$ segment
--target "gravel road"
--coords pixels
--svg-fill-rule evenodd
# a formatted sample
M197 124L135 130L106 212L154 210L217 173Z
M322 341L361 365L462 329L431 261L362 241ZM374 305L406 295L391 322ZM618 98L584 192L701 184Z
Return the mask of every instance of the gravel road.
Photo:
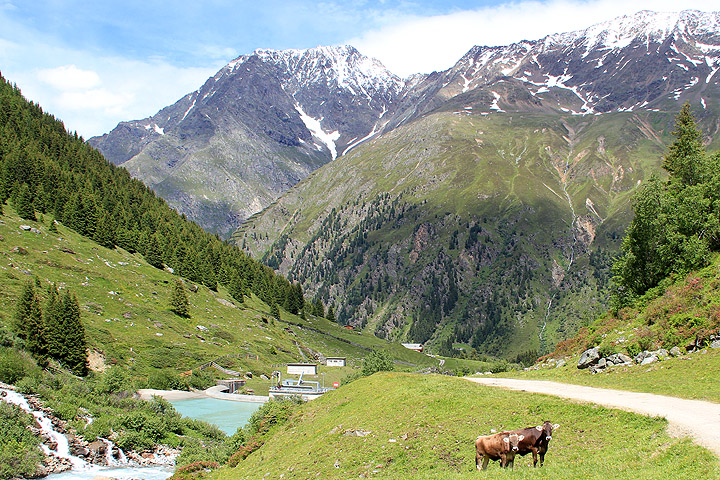
M485 377L480 378L464 377L468 380L484 385L551 395L574 400L595 403L603 406L625 410L650 416L665 417L669 423L668 432L674 436L690 436L699 444L720 456L720 404L704 401L682 399L674 397L652 394L590 387L547 381L512 379Z

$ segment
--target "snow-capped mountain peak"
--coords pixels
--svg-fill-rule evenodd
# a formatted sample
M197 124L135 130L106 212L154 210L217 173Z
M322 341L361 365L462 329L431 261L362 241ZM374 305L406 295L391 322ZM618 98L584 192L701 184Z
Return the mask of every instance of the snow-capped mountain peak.
M228 64L227 69L234 72L253 57L267 63L280 67L283 72L281 78L285 87L292 91L297 91L323 81L328 87L346 90L353 94L370 95L387 92L397 94L404 88L404 81L384 67L380 61L363 55L351 45L341 46L323 46L302 50L292 49L284 50L258 49L250 55L244 55Z

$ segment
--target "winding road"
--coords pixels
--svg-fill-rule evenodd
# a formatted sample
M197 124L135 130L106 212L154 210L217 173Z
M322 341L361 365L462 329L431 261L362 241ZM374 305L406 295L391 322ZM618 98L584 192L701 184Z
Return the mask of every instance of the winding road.
M483 385L551 395L569 399L588 402L650 416L664 417L669 422L668 431L672 436L690 436L699 444L720 457L720 404L704 401L683 399L669 396L591 387L548 381L483 377L482 378L466 377L466 379Z

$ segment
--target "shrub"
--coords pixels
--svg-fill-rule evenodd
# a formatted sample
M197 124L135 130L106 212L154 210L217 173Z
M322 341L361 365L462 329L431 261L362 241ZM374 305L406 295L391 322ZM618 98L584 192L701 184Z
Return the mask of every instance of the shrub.
M618 353L618 350L616 346L610 345L601 345L599 349L599 354L601 358L607 357L616 353Z
M27 427L34 424L34 420L32 416L22 411L19 407L0 401L0 417L2 421L0 425L0 473L0 479L4 480L20 476L29 478L34 476L44 456L39 446L40 442L39 438L33 435Z
M252 436L265 434L274 426L286 423L299 404L303 403L301 399L285 399L281 400L274 400L267 402L252 414L246 427L246 432L248 436Z
M116 441L116 445L123 450L131 450L140 451L149 449L153 447L154 442L141 432L131 430L120 433Z
M374 349L367 355L365 357L363 361L362 375L368 376L380 371L390 371L394 370L394 364L392 359L385 351L378 349Z
M188 390L188 385L180 376L172 372L163 370L150 373L147 384L147 388L165 390L171 390L175 389L180 390Z
M211 373L205 370L201 371L194 369L188 380L189 387L196 389L203 390L215 384Z
M128 377L124 370L120 367L111 368L103 374L97 386L97 390L102 393L116 393L131 390L131 385Z
M9 384L14 384L26 376L25 363L24 359L20 353L10 348L0 347L0 381Z

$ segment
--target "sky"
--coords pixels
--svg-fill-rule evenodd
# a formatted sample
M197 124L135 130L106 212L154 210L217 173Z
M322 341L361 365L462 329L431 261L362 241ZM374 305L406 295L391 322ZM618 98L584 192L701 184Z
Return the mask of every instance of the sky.
M448 69L475 45L505 45L522 40L533 40L555 33L584 29L596 23L643 10L676 11L680 8L717 12L716 0L685 0L680 4L674 0L427 0L261 0L0 0L0 72L9 81L17 84L25 96L65 122L65 127L87 138L109 132L121 121L145 118L200 87L204 81L237 56L251 53L257 49L304 49L324 45L353 45L362 53L378 59L400 77Z

